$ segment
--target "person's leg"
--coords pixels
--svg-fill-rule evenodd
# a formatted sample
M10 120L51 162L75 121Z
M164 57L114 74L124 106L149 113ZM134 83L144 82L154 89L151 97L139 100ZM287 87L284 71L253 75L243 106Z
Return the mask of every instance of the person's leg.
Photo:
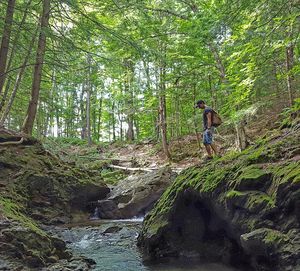
M209 156L211 159L212 155L212 149L210 145L206 144L204 144L205 147L208 154L208 158Z
M210 145L215 154L215 155L219 155L219 152L217 147L215 143L213 143Z
M211 158L212 158L212 153L211 142L212 144L211 139L211 133L210 133L206 130L205 132L204 130L203 137L203 142L205 147L208 154L208 157Z

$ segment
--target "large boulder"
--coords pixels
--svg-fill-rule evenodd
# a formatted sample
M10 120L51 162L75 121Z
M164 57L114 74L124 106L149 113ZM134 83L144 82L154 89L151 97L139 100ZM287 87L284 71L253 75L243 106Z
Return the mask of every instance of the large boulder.
M156 171L147 173L130 176L122 181L112 190L107 199L94 203L93 205L98 208L99 217L109 219L130 218L143 215L152 208L155 203L170 184L175 177L176 174L173 173L169 167L165 167Z
M146 259L151 260L173 257L194 257L206 261L221 261L225 263L240 266L246 265L246 271L250 266L253 270L262 271L300 271L300 155L300 129L277 132L267 138L261 140L255 145L241 153L230 154L217 160L190 168L181 173L145 218L142 231L138 239L138 244L142 249Z
M80 168L76 168L65 162L46 150L38 140L9 132L0 130L0 259L0 270L43 270L54 264L54 270L88 270L93 263L86 259L72 258L71 253L67 250L64 242L44 230L42 224L52 225L71 222L74 218L74 212L81 212L82 219L88 219L90 214L86 206L88 202L105 198L110 190L103 181L101 177L90 171ZM65 269L57 266L71 266ZM74 268L74 266L81 266L80 269Z

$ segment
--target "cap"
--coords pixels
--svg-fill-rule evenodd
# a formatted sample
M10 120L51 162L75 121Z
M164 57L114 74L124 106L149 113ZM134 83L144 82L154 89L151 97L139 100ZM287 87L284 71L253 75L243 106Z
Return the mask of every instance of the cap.
M195 108L199 108L201 104L205 104L205 101L203 100L198 100L195 105Z

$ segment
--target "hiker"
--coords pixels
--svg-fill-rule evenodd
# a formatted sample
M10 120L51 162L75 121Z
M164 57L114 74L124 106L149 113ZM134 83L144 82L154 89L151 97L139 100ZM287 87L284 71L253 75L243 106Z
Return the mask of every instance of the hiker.
M221 119L216 112L211 107L207 106L203 100L198 100L195 106L195 107L203 110L203 126L204 130L203 137L203 142L207 152L208 153L207 160L211 160L213 157L213 153L217 156L219 155L217 147L214 143L214 129L222 123Z

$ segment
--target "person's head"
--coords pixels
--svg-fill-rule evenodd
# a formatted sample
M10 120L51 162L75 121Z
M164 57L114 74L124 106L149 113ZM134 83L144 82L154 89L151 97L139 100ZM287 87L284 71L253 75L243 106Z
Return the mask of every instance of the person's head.
M197 108L199 108L204 109L205 107L205 102L203 100L199 100L199 102L198 100L195 106Z

